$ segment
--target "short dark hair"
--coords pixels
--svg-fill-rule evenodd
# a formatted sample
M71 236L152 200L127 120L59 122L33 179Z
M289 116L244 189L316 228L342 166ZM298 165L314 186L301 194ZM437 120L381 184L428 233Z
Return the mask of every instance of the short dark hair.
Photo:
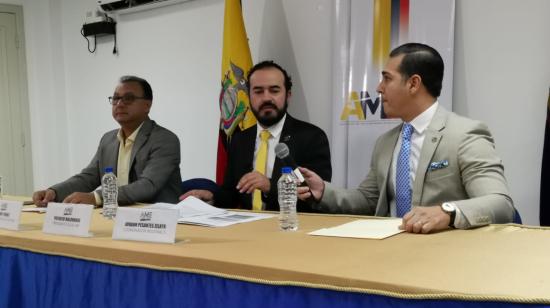
M121 83L134 82L138 83L141 87L143 91L143 97L148 100L153 100L153 94L152 89L150 85L145 79L135 76L128 75L126 76L121 76L119 82Z
M247 87L250 92L250 78L253 74L255 71L270 68L275 68L282 72L282 73L284 77L284 83L286 91L287 92L291 90L292 86L292 82L291 78L288 74L285 69L284 69L279 65L273 61L272 60L268 60L255 64L249 71L247 75Z
M433 48L427 45L419 43L406 43L392 50L390 54L391 58L404 54L404 56L398 70L405 80L415 74L420 76L424 85L429 93L434 97L439 97L441 92L444 69L444 63L440 54Z

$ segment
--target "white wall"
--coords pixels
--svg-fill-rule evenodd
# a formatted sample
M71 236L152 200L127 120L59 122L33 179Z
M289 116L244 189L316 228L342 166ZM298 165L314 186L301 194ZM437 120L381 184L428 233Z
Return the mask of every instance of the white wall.
M494 135L497 149L503 160L506 174L514 201L525 223L538 224L541 161L548 94L550 83L550 19L547 15L550 11L550 1L542 0L517 1L513 0L458 0L456 8L455 63L453 108L456 112L486 122Z
M218 117L217 100L219 89L221 35L223 8L220 1L201 0L163 8L152 11L120 16L117 21L119 56L112 55L113 40L104 38L98 41L96 54L90 54L87 50L85 41L79 32L83 19L85 8L80 1L64 1L63 19L65 24L63 31L66 74L66 88L69 135L69 143L73 145L75 152L70 161L71 170L76 171L89 161L103 132L118 126L111 116L107 96L111 95L119 76L129 74L141 76L148 80L153 87L154 97L152 112L150 116L160 124L172 130L179 136L182 146L182 171L184 178L203 176L209 177L214 174L215 151Z
M33 147L34 182L37 188L52 184L80 170L90 160L102 133L117 126L111 116L106 97L111 95L119 75L135 74L150 80L155 97L151 116L162 125L174 131L182 142L182 178L200 177L214 177L218 113L218 100L224 0L198 0L145 12L121 16L118 20L118 56L111 55L112 39L99 39L96 54L88 53L85 41L79 32L87 11L94 8L95 0L9 0L24 5ZM550 2L543 0L458 0L456 7L454 106L458 113L485 121L491 127L504 162L513 197L525 221L532 224L538 224L538 199L543 129L550 68L549 22L546 16L550 8ZM253 60L274 59L288 69L296 84L290 110L295 115L318 125L330 135L331 29L334 0L243 0L243 9Z
M32 153L34 184L39 187L64 178L71 172L70 166L66 163L71 156L73 147L67 142L68 131L66 107L64 65L62 49L62 38L60 30L62 26L59 9L59 1L44 1L23 0L11 2L17 4L23 4L23 11L25 34L25 47L27 63L27 70L31 127Z

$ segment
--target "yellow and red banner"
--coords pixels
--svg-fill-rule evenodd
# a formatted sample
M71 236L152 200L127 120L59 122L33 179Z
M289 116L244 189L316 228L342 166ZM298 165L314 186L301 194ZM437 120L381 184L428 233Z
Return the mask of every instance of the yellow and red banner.
M239 0L226 0L225 5L222 58L221 77L221 90L219 99L220 111L220 130L218 144L216 179L217 184L222 184L227 164L227 153L226 149L232 135L239 126L242 131L256 124L256 120L249 107L249 103L246 76L252 65L252 61L245 27L242 12L241 4Z
M454 19L455 0L424 0L420 1L400 0L342 0L335 3L336 16L334 26L335 40L333 64L333 130L331 146L332 152L333 174L332 182L341 187L357 187L369 170L372 151L376 140L382 133L399 124L400 120L387 118L376 89L381 77L381 73L392 49L407 42L418 42L427 44L438 50L442 56L445 64L445 74L442 93L439 99L440 104L451 110L453 65Z

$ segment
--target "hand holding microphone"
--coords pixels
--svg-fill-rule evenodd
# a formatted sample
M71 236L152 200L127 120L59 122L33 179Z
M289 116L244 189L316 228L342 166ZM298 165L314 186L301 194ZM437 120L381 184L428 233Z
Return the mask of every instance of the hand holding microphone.
M314 172L308 169L303 167L299 167L305 179L306 186L298 187L298 199L305 201L312 201L316 203L320 202L324 193L325 183L323 179L318 175Z
M292 168L294 173L300 184L304 184L307 186L298 187L298 197L304 201L313 201L318 202L322 197L324 190L324 182L321 177L312 171L302 167L298 167L298 166L290 154L290 151L288 147L285 143L278 143L275 147L275 153L277 157L283 161L284 165ZM304 176L301 171L302 169L304 173Z
M299 184L302 184L305 180L298 167L298 166L290 154L290 151L288 147L285 143L278 143L275 147L275 153L277 157L283 161L285 166L291 167L293 170L294 175L295 175L299 182Z

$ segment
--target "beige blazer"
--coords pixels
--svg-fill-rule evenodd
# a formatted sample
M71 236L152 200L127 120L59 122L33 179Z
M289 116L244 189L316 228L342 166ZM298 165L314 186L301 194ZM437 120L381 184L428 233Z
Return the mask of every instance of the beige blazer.
M460 209L471 226L478 226L490 223L503 223L512 222L515 212L504 175L503 165L496 153L493 139L486 124L459 116L439 106L426 132L426 136L422 147L413 188L412 206L429 206L438 205L444 202L454 202ZM327 183L322 200L318 206L320 210L331 212L383 216L390 216L387 188L393 154L402 125L399 125L381 136L376 142L371 161L371 168L365 180L355 189L337 189Z

